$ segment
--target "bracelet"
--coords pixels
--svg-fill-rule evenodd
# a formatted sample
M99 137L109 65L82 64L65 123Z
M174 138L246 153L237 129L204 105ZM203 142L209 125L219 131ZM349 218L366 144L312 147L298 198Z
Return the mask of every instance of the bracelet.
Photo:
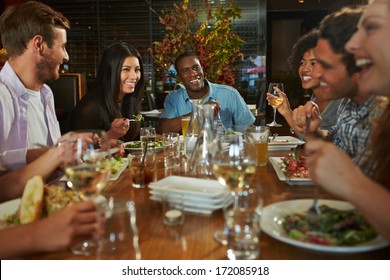
M295 134L295 129L292 127L290 127L290 132L291 134Z

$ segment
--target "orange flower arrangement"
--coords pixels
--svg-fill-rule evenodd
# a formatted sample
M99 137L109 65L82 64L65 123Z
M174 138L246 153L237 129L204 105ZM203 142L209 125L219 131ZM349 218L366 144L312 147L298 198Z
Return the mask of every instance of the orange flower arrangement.
M175 59L178 55L186 50L193 50L198 56L205 73L205 77L212 82L233 85L234 83L234 74L230 66L238 57L244 55L239 51L244 42L238 35L233 32L232 25L233 20L240 17L241 10L233 2L229 2L225 8L217 6L211 17L210 4L208 7L208 19L203 23L197 24L198 11L192 8L188 0L184 0L181 5L174 4L174 9L161 11L163 15L160 19L160 23L165 26L165 36L161 42L153 42L153 46L150 49L153 59L155 70L166 78L172 75L168 70L170 66L174 64Z

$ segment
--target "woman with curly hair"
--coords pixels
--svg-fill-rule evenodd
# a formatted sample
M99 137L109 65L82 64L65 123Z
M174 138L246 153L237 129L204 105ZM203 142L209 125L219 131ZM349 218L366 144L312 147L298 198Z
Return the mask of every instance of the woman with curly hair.
M320 86L320 80L311 75L316 64L316 59L314 54L314 50L316 46L319 35L318 29L313 29L299 38L293 47L290 55L287 61L288 61L291 71L300 76L302 87L305 91L309 91L312 95L310 100L317 104L322 118L321 129L328 130L337 123L337 115L336 113L341 100L330 100L323 97L323 90ZM279 94L284 100L283 104L278 108L278 112L286 119L291 128L294 128L295 124L292 118L292 111L287 97L285 93L279 90ZM267 95L267 100L273 97L269 92Z

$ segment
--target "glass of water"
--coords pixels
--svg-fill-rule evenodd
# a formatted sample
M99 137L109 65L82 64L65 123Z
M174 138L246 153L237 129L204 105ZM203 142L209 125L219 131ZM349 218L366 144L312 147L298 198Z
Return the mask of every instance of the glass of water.
M235 204L228 213L225 214L227 231L227 257L231 260L252 260L257 259L260 255L260 221L262 210L262 199L260 191L253 188L247 188L235 195L233 203Z

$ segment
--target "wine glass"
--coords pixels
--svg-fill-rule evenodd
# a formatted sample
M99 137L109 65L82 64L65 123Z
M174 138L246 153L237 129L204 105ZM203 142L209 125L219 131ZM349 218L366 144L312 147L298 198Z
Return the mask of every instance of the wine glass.
M94 200L98 203L104 201L104 198L100 196L100 193L108 183L111 173L111 167L110 160L111 154L107 136L105 132L101 130L83 130L76 133L72 133L66 141L67 148L65 154L65 161L64 163L67 186L75 191L79 195L82 200ZM96 243L91 241L85 241L70 249L74 254L81 255L90 255L96 253Z
M284 92L284 88L283 83L270 83L269 85L268 92L272 94L275 97L271 97L267 99L269 103L273 108L273 120L271 123L267 124L267 126L272 127L281 127L282 125L277 123L276 120L276 116L277 108L282 104L284 100L283 98L279 96L278 92L275 88L275 87Z
M155 129L156 128L149 126L151 127L142 127L140 130L140 138L142 150L142 152L146 154L146 152L150 153L155 152L156 131Z
M256 172L256 153L254 153L254 141L252 141L245 136L245 142L243 135L239 134L234 135L229 135L228 139L222 139L221 141L229 144L229 148L224 148L213 157L213 173L220 183L228 188L234 201L235 196L239 195L251 185L251 182ZM214 233L214 239L223 244L223 245L227 245L227 232L226 223L224 229L218 230ZM230 215L230 212L236 210L237 204L234 202L232 206L226 206L224 209L224 217L226 221ZM225 145L221 144L222 148Z

